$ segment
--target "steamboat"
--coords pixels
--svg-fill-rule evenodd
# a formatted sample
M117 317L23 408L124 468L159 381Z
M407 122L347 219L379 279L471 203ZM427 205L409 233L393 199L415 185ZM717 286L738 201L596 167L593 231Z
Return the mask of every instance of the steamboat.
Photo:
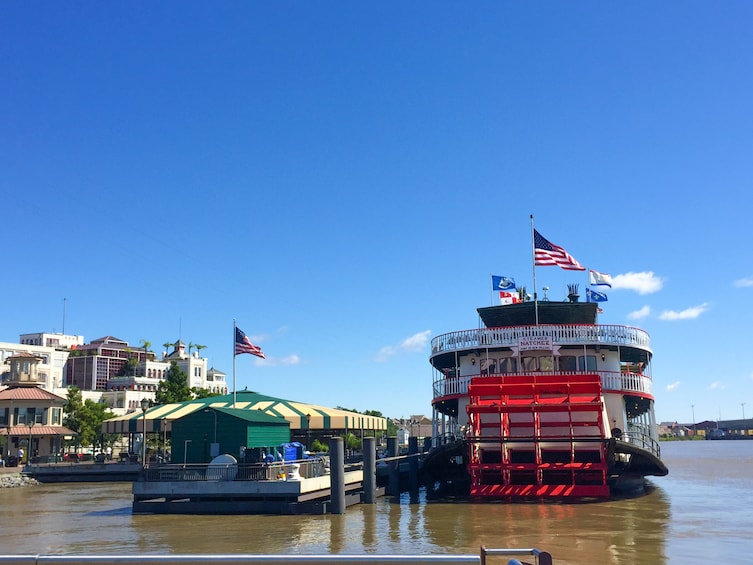
M605 499L642 490L646 476L663 476L669 473L661 458L654 412L649 334L635 327L598 324L599 305L572 297L567 301L528 301L478 308L479 328L442 334L432 339L430 360L433 370L433 419L435 444L423 463L424 483L434 491L462 493L476 499Z

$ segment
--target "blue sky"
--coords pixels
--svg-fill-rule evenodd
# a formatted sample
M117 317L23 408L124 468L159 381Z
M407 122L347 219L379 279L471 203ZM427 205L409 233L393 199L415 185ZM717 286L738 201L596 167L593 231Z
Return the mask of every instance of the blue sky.
M111 334L137 345L142 338L159 345L179 338L208 346L201 352L232 381L232 320L269 356L266 362L246 354L237 358L237 387L322 405L377 410L394 417L430 412L432 374L428 359L431 337L479 325L475 308L491 304L490 274L505 275L532 289L530 214L544 237L570 251L582 264L615 277L600 323L642 326L652 337L657 419L682 421L753 416L753 365L748 361L753 317L753 266L748 245L753 181L753 5L749 2L542 2L414 3L182 2L5 2L0 7L0 165L4 244L0 341L16 341L20 333L62 330L65 298L65 331L92 339ZM536 286L549 286L551 299L564 299L568 282L587 283L586 275L539 266Z

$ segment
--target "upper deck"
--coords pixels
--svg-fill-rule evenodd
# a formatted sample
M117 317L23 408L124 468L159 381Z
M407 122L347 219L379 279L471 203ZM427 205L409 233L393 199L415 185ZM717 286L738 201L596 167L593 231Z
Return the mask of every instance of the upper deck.
M620 360L626 362L648 362L652 355L648 333L638 328L619 325L597 325L597 303L547 302L526 302L517 304L486 307L476 309L486 327L452 332L437 336L431 340L431 364L437 368L455 366L455 354L469 350L520 347L525 340L543 339L552 346L604 346L614 350L620 349Z

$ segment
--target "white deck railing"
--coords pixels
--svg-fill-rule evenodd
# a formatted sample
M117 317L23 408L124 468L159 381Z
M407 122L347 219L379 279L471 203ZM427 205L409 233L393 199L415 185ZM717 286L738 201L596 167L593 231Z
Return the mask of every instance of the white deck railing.
M517 345L520 338L549 337L554 345L574 344L583 345L619 345L636 347L650 351L650 342L648 333L638 328L616 325L597 325L560 324L556 325L537 325L464 330L440 335L432 339L432 355L436 354L473 348L498 347L509 347Z
M584 371L590 373L596 372L601 377L602 389L606 392L631 392L652 395L652 382L649 376L636 373L626 373L611 371ZM486 379L487 375L476 374L456 377L441 378L434 381L433 387L434 399L440 398L445 396L464 395L468 393L468 387L471 379L479 377ZM531 375L561 375L565 377L574 374L582 374L582 372L575 373L571 372L552 371L550 372L533 372L524 374ZM488 375L490 377L516 376L516 374L505 373Z

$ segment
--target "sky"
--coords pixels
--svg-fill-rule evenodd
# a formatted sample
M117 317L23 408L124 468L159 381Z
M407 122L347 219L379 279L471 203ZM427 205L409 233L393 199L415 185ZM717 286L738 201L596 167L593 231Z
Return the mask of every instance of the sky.
M479 327L476 308L492 305L490 275L504 275L533 290L531 225L586 266L614 277L598 323L641 327L651 336L656 420L684 422L753 417L753 364L749 361L753 322L753 263L749 243L753 194L753 3L741 1L534 2L195 2L5 2L0 4L0 184L4 257L0 341L16 342L21 333L65 331L92 340L109 334L136 345L148 339L156 352L178 339L207 346L200 353L240 388L319 405L378 411L392 418L431 413L430 339L444 333ZM587 275L554 267L536 267L536 291L564 300L568 282L587 286ZM233 356L233 320L268 357Z

